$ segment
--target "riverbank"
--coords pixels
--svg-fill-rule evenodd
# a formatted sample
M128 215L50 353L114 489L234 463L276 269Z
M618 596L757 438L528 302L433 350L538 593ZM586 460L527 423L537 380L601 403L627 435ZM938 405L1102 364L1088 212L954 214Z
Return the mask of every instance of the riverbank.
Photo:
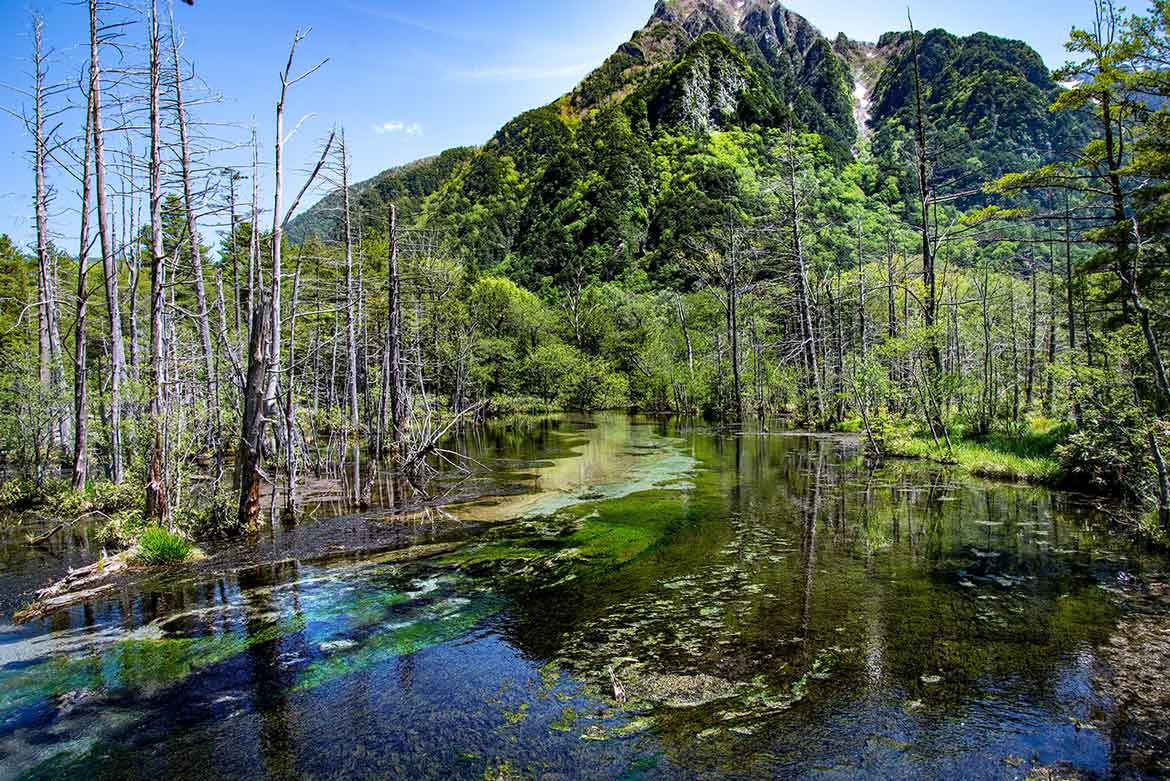
M921 436L899 436L887 441L883 448L884 454L891 457L921 459L944 465L958 467L972 476L995 480L1024 483L1055 488L1059 487L1061 476L1060 462L1052 455L1023 455L1005 450L1002 446L962 440L954 441L949 446L943 441L936 442Z

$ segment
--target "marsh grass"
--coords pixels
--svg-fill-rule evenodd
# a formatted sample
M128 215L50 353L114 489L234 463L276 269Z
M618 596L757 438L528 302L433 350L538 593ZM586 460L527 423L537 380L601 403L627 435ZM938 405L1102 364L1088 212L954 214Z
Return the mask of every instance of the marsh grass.
M928 435L921 432L903 433L890 439L886 444L886 454L896 457L918 458L959 467L975 476L998 480L1030 483L1040 485L1052 485L1059 482L1061 474L1060 463L1054 452L1067 433L1060 427L1033 426L1028 430L1013 434L995 433L977 438L952 438L951 448L942 443L936 445Z
M195 549L191 542L178 535L158 527L152 527L144 531L139 541L140 551L137 558L141 562L150 566L163 566L185 562L194 555Z

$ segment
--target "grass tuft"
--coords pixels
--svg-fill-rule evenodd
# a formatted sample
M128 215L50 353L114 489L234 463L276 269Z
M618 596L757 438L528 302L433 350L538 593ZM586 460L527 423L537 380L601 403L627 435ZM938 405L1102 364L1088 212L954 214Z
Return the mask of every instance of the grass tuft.
M189 559L193 554L195 549L189 541L178 535L158 527L152 527L143 532L139 543L141 549L137 559L150 566L164 566L183 562Z

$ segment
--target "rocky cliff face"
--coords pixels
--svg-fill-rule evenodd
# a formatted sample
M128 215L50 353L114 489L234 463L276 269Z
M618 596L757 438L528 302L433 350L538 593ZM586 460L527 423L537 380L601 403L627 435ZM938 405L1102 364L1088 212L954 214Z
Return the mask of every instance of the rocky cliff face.
M754 86L741 65L746 65L779 106L790 107L804 125L828 135L846 149L856 138L852 101L853 83L847 63L823 34L802 17L777 2L762 0L658 0L650 21L574 91L569 102L576 111L588 111L625 99L638 87L655 78L670 78L661 72L679 64L704 36L716 36L732 44L744 58L742 64L707 46L705 51L689 57L688 67L697 68L714 79L697 76L688 81L688 94L698 102L682 110L690 126L697 130L719 127L718 115L734 116L735 94ZM709 88L699 88L703 81Z

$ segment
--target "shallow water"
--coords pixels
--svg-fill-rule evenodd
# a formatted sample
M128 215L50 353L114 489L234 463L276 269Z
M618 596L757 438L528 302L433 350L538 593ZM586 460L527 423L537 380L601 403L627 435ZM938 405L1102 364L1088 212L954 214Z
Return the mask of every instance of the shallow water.
M385 554L314 565L286 564L247 569L230 578L169 583L72 610L22 629L0 626L0 777L736 778L787 777L1021 778L1041 766L1092 777L1144 774L1128 760L1125 713L1102 692L1103 655L1135 588L1166 570L1166 561L1108 532L1098 512L1069 495L970 480L933 466L902 461L871 468L848 439L791 435L722 436L672 423L605 416L503 424L457 445L490 471L475 477L500 496L445 507L461 524L412 536L411 543L463 538L464 548L411 565ZM56 572L62 562L27 559L13 545L0 564L0 585L23 584L37 567Z

